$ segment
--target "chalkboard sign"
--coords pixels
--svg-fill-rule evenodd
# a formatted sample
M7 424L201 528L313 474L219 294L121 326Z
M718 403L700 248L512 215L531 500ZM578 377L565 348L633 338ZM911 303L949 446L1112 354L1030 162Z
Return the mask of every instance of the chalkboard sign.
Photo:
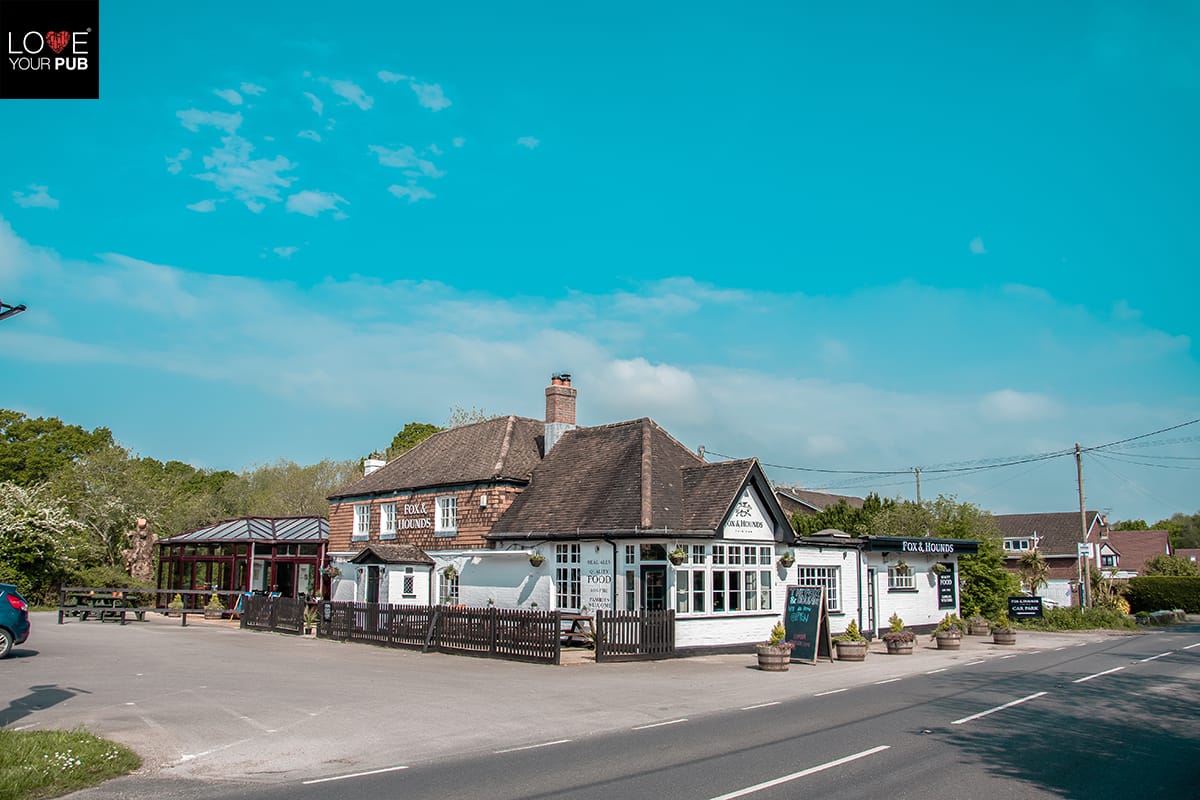
M1008 598L1008 616L1014 619L1043 618L1043 609L1042 598L1038 596L1013 596Z
M832 661L832 647L827 606L824 587L810 587L788 586L784 622L787 641L793 644L791 661L805 661L815 664L818 657L824 657Z
M939 602L939 609L956 609L958 604L957 599L957 588L953 564L944 563L945 570L937 574L937 583Z

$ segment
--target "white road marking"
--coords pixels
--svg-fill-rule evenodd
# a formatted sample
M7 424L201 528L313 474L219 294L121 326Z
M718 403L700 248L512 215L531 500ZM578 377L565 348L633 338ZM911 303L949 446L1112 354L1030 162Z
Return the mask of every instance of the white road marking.
M888 679L875 682L875 685L887 684L892 682L896 682L902 680L902 678L898 677L896 678Z
M814 697L819 697L844 692L849 690L848 687L828 691L814 694Z
M34 727L37 723L33 723L24 725L11 728L10 730L17 731L23 730Z
M942 672L947 671L948 668L940 668L934 670L928 671L924 674L930 675Z
M687 717L678 719L632 727L632 730L642 730L677 724L687 722Z
M407 765L397 766L350 774L303 781L302 785L309 785L373 775L408 769Z
M774 701L743 707L739 710L751 710L773 706L778 705L782 702L780 701Z
M552 741L530 745L523 746L494 751L494 754L503 754L541 748L570 742L572 739L561 739Z
M1011 654L1009 655L1001 656L1000 659L1002 660L1011 658L1015 657L1015 654Z
M1140 660L1139 664L1155 660L1157 659L1171 654L1174 651L1168 651L1163 653Z
M1025 654L1032 655L1038 654L1042 651L1030 651Z
M968 666L980 664L985 663L985 660L981 659L973 661L967 662L962 666Z
M1200 647L1200 642L1198 642L1184 647L1183 649L1185 650L1189 650L1198 647Z
M1047 692L1043 691L1010 702L984 711L976 714L953 721L951 725L958 725L984 717L996 712L1027 702L1047 694Z
M1078 679L1074 680L1073 683L1082 683L1104 675L1110 674L1125 669L1125 667L1118 667L1104 671Z
M1054 650L1056 652L1066 649L1066 646L1062 646L1064 647L1059 647Z
M867 757L891 748L889 746L883 745L800 771L713 798L711 800L731 800L770 788L866 757Z

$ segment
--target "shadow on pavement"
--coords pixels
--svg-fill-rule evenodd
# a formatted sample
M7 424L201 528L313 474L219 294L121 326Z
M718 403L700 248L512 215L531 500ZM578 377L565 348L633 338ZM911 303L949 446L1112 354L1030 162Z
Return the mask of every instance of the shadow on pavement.
M29 686L29 693L22 697L12 700L6 708L0 710L0 727L5 727L29 715L35 711L51 707L72 698L77 694L89 693L85 690L60 687L56 685Z

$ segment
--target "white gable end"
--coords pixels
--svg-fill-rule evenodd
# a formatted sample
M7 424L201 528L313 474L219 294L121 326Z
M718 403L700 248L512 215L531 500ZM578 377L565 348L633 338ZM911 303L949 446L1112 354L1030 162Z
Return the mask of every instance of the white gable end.
M763 511L763 504L756 491L751 487L747 487L734 507L722 529L722 537L728 539L774 541L773 526Z

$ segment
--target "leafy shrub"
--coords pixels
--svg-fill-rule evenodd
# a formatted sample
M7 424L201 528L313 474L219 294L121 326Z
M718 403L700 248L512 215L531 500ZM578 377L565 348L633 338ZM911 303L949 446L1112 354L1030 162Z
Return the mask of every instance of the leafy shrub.
M1023 619L1018 624L1027 629L1052 631L1069 630L1118 629L1132 629L1136 625L1125 615L1112 609L1096 608L1065 607L1045 610L1043 619Z
M851 620L844 633L837 636L833 637L833 642L854 643L859 643L867 641L861 633L856 620Z
M1189 613L1200 613L1200 577L1158 576L1142 576L1130 579L1125 592L1131 608L1135 611L1144 610L1149 611L1181 608Z

